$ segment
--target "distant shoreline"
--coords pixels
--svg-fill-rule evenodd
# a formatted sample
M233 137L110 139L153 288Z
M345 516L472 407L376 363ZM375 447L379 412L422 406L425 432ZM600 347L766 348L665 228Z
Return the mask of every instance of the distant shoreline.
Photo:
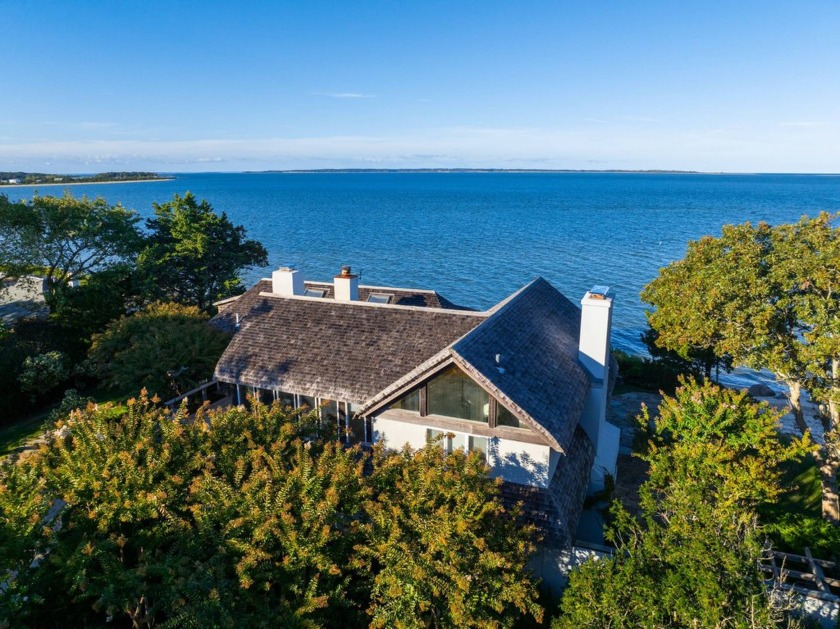
M722 172L712 172L673 170L601 170L579 169L504 169L482 168L420 168L398 169L342 169L306 169L242 171L243 174L397 174L401 173L432 174L506 173L585 174L681 174L714 175L729 174Z
M168 178L145 179L114 181L106 181L88 182L82 181L59 183L43 183L21 184L0 184L0 190L8 188L62 186L95 185L123 184L168 181L176 179L175 177L166 177Z

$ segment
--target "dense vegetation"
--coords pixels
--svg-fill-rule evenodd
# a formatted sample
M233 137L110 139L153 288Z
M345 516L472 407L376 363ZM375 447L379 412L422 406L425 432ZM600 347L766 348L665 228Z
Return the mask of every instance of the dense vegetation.
M147 172L133 172L109 172L87 175L65 175L38 173L16 172L0 172L0 185L9 185L10 180L16 180L19 185L51 184L93 183L104 182L116 182L166 179L157 173Z
M525 567L533 548L533 529L522 525L500 504L497 482L490 479L481 456L460 451L447 456L434 442L419 451L387 452L377 447L371 455L344 447L318 427L316 415L255 403L187 421L181 414L173 417L143 397L129 402L128 411L120 417L93 404L58 423L42 450L0 469L0 564L10 571L0 594L0 618L17 626L59 625L72 617L74 625L155 626L409 627L510 627L525 614L541 619L535 587Z
M60 399L66 387L87 390L102 382L132 393L145 386L165 399L209 375L224 346L223 336L206 327L207 314L213 314L213 302L243 291L240 275L246 268L265 265L267 254L260 243L247 239L244 228L232 224L224 213L217 214L207 201L197 202L191 194L175 195L171 202L155 206L155 218L146 221L144 230L136 212L100 199L76 198L67 193L60 197L35 195L31 200L14 203L0 194L0 271L8 280L30 273L45 278L47 315L20 319L11 326L0 329L0 367L5 376L0 383L0 418L5 421Z
M616 627L772 627L784 621L785 597L771 595L759 568L765 536L758 525L757 508L774 501L782 490L780 479L783 462L802 456L808 448L807 441L781 442L776 426L779 415L765 404L754 404L745 392L735 392L712 385L685 381L673 398L666 396L653 419L646 408L639 420L649 442L641 457L650 465L648 479L640 490L641 519L634 518L617 502L612 509L613 522L606 536L617 546L613 557L588 562L572 573L562 603L563 615L553 623L555 628Z
M800 399L803 390L825 406L821 418L825 435L814 451L823 483L823 515L840 525L840 500L836 480L840 465L840 304L840 229L832 224L832 216L824 212L815 218L804 218L797 223L773 226L763 223L725 226L719 238L708 236L690 244L685 258L668 266L642 291L642 298L656 307L649 315L650 326L656 331L655 344L688 359L699 354L710 354L740 366L771 370L787 389L796 424L804 435L808 431Z
M215 301L242 291L241 271L266 264L267 251L221 213L188 193L153 207L156 215L142 226L137 213L99 199L39 196L17 204L0 195L0 272L12 277L30 273L47 277L46 316L21 319L0 333L0 406L7 415L63 401L50 420L58 422L40 451L0 467L0 565L9 570L0 590L0 624L58 625L72 617L75 625L257 626L506 627L543 617L527 566L536 534L505 509L481 459L459 452L447 456L434 443L419 451L346 450L318 428L316 415L257 404L188 420L183 414L173 418L156 403L208 377L228 338L206 325ZM647 445L639 454L650 467L638 517L614 504L608 539L617 547L614 557L586 564L573 573L555 627L772 627L784 620L785 598L769 594L759 568L765 538L831 555L840 553L836 480L840 451L837 426L840 397L840 232L825 214L790 225L726 226L721 237L690 243L686 258L666 267L642 294L651 305L648 359L618 354L625 384L669 392L655 417L643 412L640 423ZM735 365L770 369L787 385L804 439L779 440L776 413L745 396L710 384L712 376ZM782 471L818 461L826 520L778 510ZM798 400L802 389L824 404L825 441L809 442ZM87 396L108 387L134 393L142 386L151 391L122 409L88 404Z

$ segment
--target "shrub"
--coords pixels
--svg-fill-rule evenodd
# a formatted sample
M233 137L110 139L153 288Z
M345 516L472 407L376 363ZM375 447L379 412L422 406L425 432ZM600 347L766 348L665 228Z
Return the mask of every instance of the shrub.
M18 377L23 393L29 393L32 401L50 392L69 377L70 371L67 358L63 353L56 351L51 351L46 353L26 358L23 364L23 369Z
M654 391L662 391L672 394L679 384L679 376L684 374L671 363L635 355L630 355L620 350L615 350L613 354L619 366L619 375L623 384Z

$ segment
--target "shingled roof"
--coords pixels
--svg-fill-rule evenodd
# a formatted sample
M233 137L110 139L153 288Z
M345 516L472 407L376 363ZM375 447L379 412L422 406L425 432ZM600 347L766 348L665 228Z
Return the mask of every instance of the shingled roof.
M359 286L359 301L366 302L369 296L374 293L393 295L391 304L395 305L434 308L472 312L473 309L455 304L435 291L431 290L370 286L363 285ZM230 332L236 331L236 314L242 321L262 300L261 293L272 293L272 280L263 278L244 294L217 302L218 314L212 321L213 325ZM334 299L334 283L306 281L304 286L308 289L318 289L326 291L323 299Z
M243 302L221 311L216 320L221 326L229 326L234 313L240 314L240 327L217 364L215 377L220 380L271 389L276 388L301 394L362 403L483 321L481 314L437 308L419 308L355 302L339 302L326 298L284 297L263 293L244 296Z
M474 379L479 382L512 411L546 437L554 446L567 451L586 400L590 383L589 375L577 360L580 323L580 309L542 278L538 278L491 311L486 321L455 343L452 349L457 363Z
M440 307L450 303L432 291L414 291L369 287L360 288L360 299L370 292L394 293L397 304L371 304L364 301L338 302L328 298L290 297L269 294L271 282L265 279L239 298L219 304L219 314L212 320L216 326L235 330L236 314L241 325L216 366L216 379L263 388L273 388L314 396L360 403L362 414L383 406L416 381L422 380L444 365L454 362L557 449L568 453L589 388L589 376L577 361L580 309L540 277L492 309L482 313ZM307 283L307 287L330 289L330 284ZM427 304L423 306L407 306L400 299Z

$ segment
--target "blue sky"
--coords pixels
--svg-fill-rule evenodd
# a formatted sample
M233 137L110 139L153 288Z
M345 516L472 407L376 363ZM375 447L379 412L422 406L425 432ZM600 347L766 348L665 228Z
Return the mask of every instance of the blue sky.
M749 172L840 172L840 2L599 2L491 2L365 2L214 2L102 1L52 2L1 0L0 5L0 168L65 172L143 169L178 172L347 167L441 167L678 169Z

